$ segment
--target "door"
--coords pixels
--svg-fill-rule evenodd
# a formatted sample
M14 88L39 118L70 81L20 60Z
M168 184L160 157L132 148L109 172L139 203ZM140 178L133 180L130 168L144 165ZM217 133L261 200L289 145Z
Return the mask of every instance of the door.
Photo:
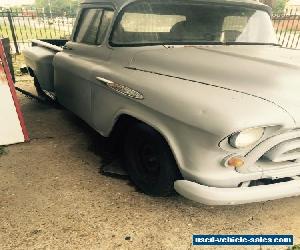
M66 44L63 51L57 54L54 59L54 67L55 89L58 100L61 104L84 120L92 126L92 95L93 79L90 78L93 67L98 64L108 59L111 52L106 46L102 46L106 36L107 31L113 17L114 13L112 9L107 9L99 7L91 7L87 8L83 8L80 14L72 40Z

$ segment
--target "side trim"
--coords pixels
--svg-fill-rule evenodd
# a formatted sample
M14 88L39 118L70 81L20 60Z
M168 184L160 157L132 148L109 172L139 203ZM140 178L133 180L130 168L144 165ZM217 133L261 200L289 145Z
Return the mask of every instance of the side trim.
M109 88L114 91L122 95L135 99L139 100L143 100L144 98L144 96L139 92L124 85L110 81L110 80L100 77L96 77L97 80L102 83Z

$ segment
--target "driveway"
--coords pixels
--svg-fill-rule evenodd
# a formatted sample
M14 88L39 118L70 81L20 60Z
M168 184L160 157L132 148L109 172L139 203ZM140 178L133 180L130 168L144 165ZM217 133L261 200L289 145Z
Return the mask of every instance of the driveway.
M19 96L31 138L29 143L15 145L7 147L7 154L0 157L0 249L191 249L191 234L294 234L298 243L300 242L300 197L240 206L212 207L191 202L179 196L168 198L155 198L147 196L137 191L126 177L101 175L101 167L108 164L119 164L114 156L107 150L106 141L97 135L82 122L67 111L37 102L22 95ZM244 249L287 249L271 247L248 247ZM224 249L243 249L242 248L224 247Z

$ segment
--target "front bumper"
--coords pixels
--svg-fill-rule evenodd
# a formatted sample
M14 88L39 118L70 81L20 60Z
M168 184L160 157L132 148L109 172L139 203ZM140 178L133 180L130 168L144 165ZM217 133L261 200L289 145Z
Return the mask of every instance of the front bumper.
M186 198L203 204L210 205L234 205L265 201L278 199L287 197L291 197L300 195L300 180L292 180L287 182L283 182L275 184L257 186L249 187L225 188L210 187L206 186L193 182L185 180L180 180L175 182L174 186L176 191L180 194Z

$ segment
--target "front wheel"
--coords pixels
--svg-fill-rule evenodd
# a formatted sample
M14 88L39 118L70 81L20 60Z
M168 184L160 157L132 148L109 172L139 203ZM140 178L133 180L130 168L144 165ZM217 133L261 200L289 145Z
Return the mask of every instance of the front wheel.
M174 186L174 182L179 179L181 179L181 175L179 171L175 160L169 146L163 137L156 131L149 126L142 123L139 123L134 126L130 127L124 139L124 148L123 152L124 154L125 166L132 181L140 190L146 194L154 196L169 196L175 193Z

